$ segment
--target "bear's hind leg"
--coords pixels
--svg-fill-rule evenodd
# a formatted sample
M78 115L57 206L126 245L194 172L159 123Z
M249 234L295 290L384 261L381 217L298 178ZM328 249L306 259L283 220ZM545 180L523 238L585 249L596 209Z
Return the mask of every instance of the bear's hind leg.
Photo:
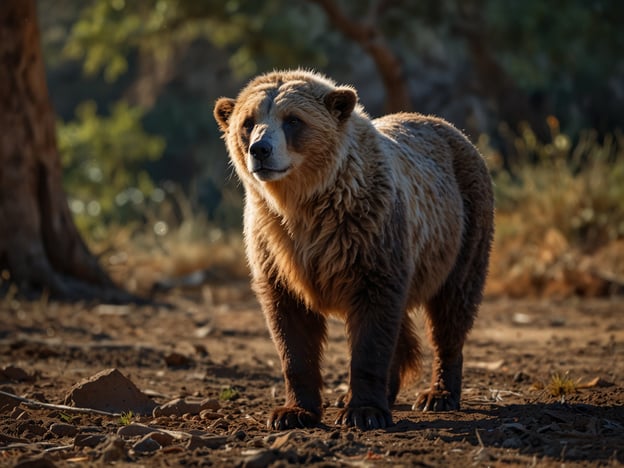
M424 411L447 411L460 409L463 359L462 349L467 335L472 325L477 308L458 303L445 294L444 289L428 303L426 308L429 335L433 350L433 357L431 383L430 388L419 395L415 407Z
M487 270L490 236L486 234L480 240L473 243L474 247L470 249L465 245L451 273L439 291L425 306L429 336L433 349L432 379L430 389L420 394L414 406L424 411L458 410L460 405L463 359L462 351L467 336L474 322L482 297Z

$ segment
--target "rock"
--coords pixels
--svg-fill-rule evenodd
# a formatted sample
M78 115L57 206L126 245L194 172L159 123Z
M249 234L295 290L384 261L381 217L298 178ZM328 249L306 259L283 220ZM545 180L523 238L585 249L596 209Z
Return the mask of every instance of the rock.
M199 415L202 420L215 420L221 418L223 415L220 413L215 412L211 410L202 410Z
M65 399L65 403L71 406L83 407L118 413L131 411L137 414L149 414L157 406L148 396L143 393L128 379L116 369L107 369L75 385Z
M7 382L11 381L16 382L30 382L35 380L35 377L32 375L27 373L23 368L19 367L9 364L0 369L0 382Z
M26 458L19 461L14 465L13 464L14 468L53 468L57 466L49 457L50 456L46 454L38 455Z
M122 460L128 460L128 454L123 439L113 436L102 450L101 460L106 463L110 463Z
M107 436L104 434L84 433L80 433L75 436L74 442L74 447L87 447L92 448L97 446L107 440Z
M277 458L276 454L272 450L260 449L260 450L247 451L248 454L244 461L242 466L245 468L262 468L267 466L271 463Z
M143 454L144 453L150 453L158 450L163 447L157 441L152 438L152 434L149 434L143 437L143 438L133 445L132 449L137 453Z
M162 447L166 447L172 444L175 439L173 435L170 434L165 432L158 431L150 434L150 437L160 444Z
M220 404L219 400L212 398L207 398L203 400L202 400L200 405L201 405L200 409L203 410L209 410L216 411L221 408L221 404Z
M27 420L17 425L16 429L19 434L23 437L27 439L32 438L38 436L43 436L47 431L47 429L31 420Z
M50 426L49 431L53 434L58 437L74 437L78 432L77 428L73 425L65 423L55 423Z
M202 408L200 402L189 402L181 398L179 398L163 404L153 409L153 417L168 416L172 415L177 416L183 416L185 413L198 414Z
M125 426L120 427L117 431L117 435L125 437L129 437L142 436L149 434L158 430L149 426L137 423L133 423Z
M155 428L141 424L136 423L118 428L117 435L125 437L145 436L148 435L162 446L164 447L170 445L175 438L171 433Z
M28 441L29 440L23 438L19 438L7 435L0 432L0 446L7 445L14 443L27 443Z
M185 447L189 450L194 450L200 448L205 448L216 449L221 447L225 445L228 441L228 437L224 436L200 436L192 435Z
M19 405L19 401L13 398L0 394L0 414L9 414ZM8 391L7 391L7 393L13 393Z
M165 363L168 367L177 368L185 368L190 366L193 362L191 358L179 352L174 351L164 356Z

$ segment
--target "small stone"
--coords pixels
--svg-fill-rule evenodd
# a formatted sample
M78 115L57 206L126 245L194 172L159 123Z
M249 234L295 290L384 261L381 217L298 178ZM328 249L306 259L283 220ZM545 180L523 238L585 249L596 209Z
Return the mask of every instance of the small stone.
M47 454L38 455L21 460L16 463L13 468L55 468L57 465L51 460Z
M181 416L187 413L194 414L198 414L201 408L201 403L197 402L189 402L181 398L179 398L163 404L155 408L152 413L153 417L168 416L174 415L175 416Z
M157 429L141 424L136 423L132 423L125 426L120 427L117 431L117 435L127 437L143 436L151 433L156 431Z
M221 413L219 413L209 410L202 410L199 415L202 420L214 420L219 418L223 416Z
M35 377L32 375L27 373L23 368L10 364L0 369L0 382L7 382L11 381L16 382L30 382L35 380Z
M18 424L17 429L18 433L24 437L29 438L33 436L41 436L48 432L46 428L40 425L35 423L31 420L27 420L22 423Z
M219 400L212 398L208 398L201 401L200 406L201 410L209 410L216 411L221 408L221 404L220 404Z
M128 455L124 440L118 437L113 436L102 450L101 460L106 463L110 463L122 460L128 460Z
M58 437L74 437L78 432L77 428L73 425L65 423L55 423L50 426L49 431L53 434Z
M193 435L186 444L186 448L190 450L194 450L198 448L205 448L216 449L221 447L225 445L228 441L228 437L224 436L199 436Z
M13 398L0 394L0 414L9 414L19 405L19 401ZM6 393L12 393L11 391Z
M149 453L154 452L162 448L161 444L152 438L152 433L145 436L132 446L132 449L137 453Z
M165 362L168 367L177 368L189 367L192 363L192 359L185 355L175 351L174 351L164 356Z
M158 431L150 434L150 437L156 441L163 447L165 447L171 445L175 439L171 434L164 432Z
M246 457L244 461L242 466L245 468L260 468L268 466L271 463L277 458L276 454L271 450L256 450L248 452L253 452Z
M97 446L107 440L107 436L103 434L81 433L75 436L74 443L74 447L87 447L92 448Z

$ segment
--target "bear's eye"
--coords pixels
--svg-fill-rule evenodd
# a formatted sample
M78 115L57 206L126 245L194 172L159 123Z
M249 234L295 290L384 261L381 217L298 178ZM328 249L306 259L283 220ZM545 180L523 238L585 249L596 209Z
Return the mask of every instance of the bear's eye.
M284 120L284 124L285 124L291 127L296 127L302 124L303 123L301 119L293 115L288 115Z
M249 117L245 119L243 123L243 127L246 131L250 132L252 131L255 124L254 119L251 117Z

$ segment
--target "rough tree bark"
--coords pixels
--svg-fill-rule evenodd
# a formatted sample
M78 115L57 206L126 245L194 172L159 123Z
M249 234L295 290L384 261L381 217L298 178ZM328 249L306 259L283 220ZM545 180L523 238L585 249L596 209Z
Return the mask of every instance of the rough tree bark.
M0 5L0 270L9 272L11 280L24 292L48 289L53 296L71 300L87 298L115 302L132 301L132 296L116 287L86 246L74 224L61 183L62 170L56 142L54 114L48 93L36 14L35 0L1 0Z
M364 20L360 21L354 21L343 12L335 0L310 0L322 7L329 19L342 34L358 43L371 57L374 61L383 83L386 94L386 106L385 111L389 113L413 110L408 84L401 61L392 50L379 27L377 20L382 15L385 8L391 3L387 0L382 0L372 3Z

